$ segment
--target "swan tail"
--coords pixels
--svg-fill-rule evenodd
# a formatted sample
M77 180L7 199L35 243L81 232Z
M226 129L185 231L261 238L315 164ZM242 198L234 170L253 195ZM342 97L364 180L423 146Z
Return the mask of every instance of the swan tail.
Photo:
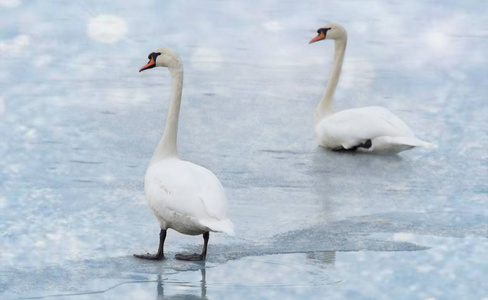
M379 137L373 140L373 147L370 148L369 151L381 152L390 153L396 153L411 149L415 147L422 147L430 149L438 148L435 144L423 141L415 137L398 137L382 136L384 137Z
M415 137L390 137L391 143L405 145L415 147L421 147L429 149L433 149L437 148L437 145L427 142L421 140Z
M235 234L234 229L234 225L230 219L221 220L213 219L211 220L207 220L200 222L214 232L221 232L234 236Z
M428 142L422 141L421 142L423 143L419 146L429 149L436 149L439 147L436 144Z

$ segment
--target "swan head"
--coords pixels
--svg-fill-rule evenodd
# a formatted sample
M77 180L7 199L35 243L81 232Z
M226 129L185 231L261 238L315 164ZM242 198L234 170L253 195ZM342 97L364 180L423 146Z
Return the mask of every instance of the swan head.
M153 52L148 55L149 62L139 70L139 72L156 67L166 67L171 69L174 68L181 67L182 63L180 58L178 54L174 51L168 48L160 48Z
M340 24L334 23L329 23L324 25L316 31L319 34L308 43L313 43L324 39L341 40L347 39L347 35L346 31Z

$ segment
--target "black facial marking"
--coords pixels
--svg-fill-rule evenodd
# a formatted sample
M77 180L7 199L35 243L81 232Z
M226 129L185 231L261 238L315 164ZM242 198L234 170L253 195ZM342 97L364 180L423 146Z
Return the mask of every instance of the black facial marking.
M317 32L318 34L323 33L325 37L326 37L328 29L329 30L331 30L331 28L321 28L317 30Z
M153 52L149 54L148 57L149 61L152 57L153 58L155 62L157 57L158 56L162 54L158 52Z

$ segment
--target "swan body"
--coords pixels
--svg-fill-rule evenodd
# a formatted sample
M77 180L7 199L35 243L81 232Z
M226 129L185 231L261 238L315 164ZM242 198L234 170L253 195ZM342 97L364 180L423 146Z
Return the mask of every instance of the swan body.
M422 141L415 137L410 128L399 118L384 107L366 107L343 110L322 119L315 127L315 132L319 145L326 148L342 150L355 150L365 152L396 153L414 148L418 146L431 147L428 143ZM369 145L368 140L370 141L370 147L366 147L362 145Z
M146 259L160 259L164 258L163 248L167 229L172 229L187 235L197 235L202 234L204 238L204 247L201 254L184 255L180 254L176 255L176 259L187 260L204 260L206 256L209 232L223 232L234 235L233 224L227 216L227 201L224 190L219 180L212 172L205 168L190 162L182 160L178 157L177 144L177 132L183 81L183 69L181 60L177 53L167 48L161 48L148 55L150 61L139 71L142 71L159 66L167 67L170 71L172 80L171 97L164 133L154 153L146 172L144 184L145 195L151 209L159 222L161 228L159 249L157 254L135 255L136 257Z
M193 163L179 159L174 156L151 164L147 169L145 179L145 192L148 203L163 229L171 228L183 234L196 235L211 231L233 234L233 225L227 217L227 201L223 187L217 177L209 170Z
M398 153L419 146L429 148L436 146L416 138L412 131L402 120L387 109L382 107L369 107L350 109L332 113L332 106L333 96L340 77L347 41L347 33L341 25L334 23L329 23L318 29L318 36L311 40L310 43L326 39L335 39L335 47L334 62L331 75L325 92L315 111L314 118L314 130L319 145L336 151L341 150L383 153Z

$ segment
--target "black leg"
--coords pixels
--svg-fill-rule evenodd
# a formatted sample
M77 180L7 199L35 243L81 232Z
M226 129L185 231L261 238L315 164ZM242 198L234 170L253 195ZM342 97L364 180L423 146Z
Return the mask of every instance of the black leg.
M203 234L204 242L204 246L201 254L198 254L196 253L188 255L180 254L175 255L175 258L179 260L194 261L202 261L206 259L207 249L209 237L209 232L207 232Z
M366 141L360 145L359 146L359 147L368 149L369 148L372 146L372 143L370 139Z
M343 146L339 146L332 149L332 151L356 151L359 147L362 148L369 149L372 145L372 144L371 140L366 140L365 142L359 145L352 147L348 149L344 148Z
M139 254L134 254L134 257L142 259L155 260L160 260L165 258L164 255L164 244L166 236L166 230L162 229L161 228L160 235L160 241L158 251L157 253L153 255L148 253L147 254L137 255Z
M332 149L332 151L340 152L343 151L356 151L358 147L359 146L355 146L351 148L347 149L342 146L339 146Z

